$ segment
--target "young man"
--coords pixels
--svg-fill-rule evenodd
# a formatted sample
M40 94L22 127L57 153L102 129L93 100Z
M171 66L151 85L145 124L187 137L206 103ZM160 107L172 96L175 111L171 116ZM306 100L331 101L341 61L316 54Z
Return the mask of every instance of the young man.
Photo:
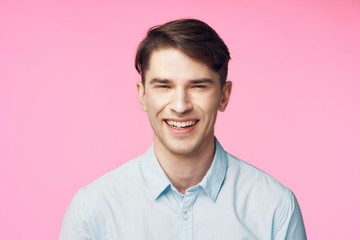
M135 65L143 80L137 84L139 100L144 111L148 113L149 119L154 132L154 142L152 147L143 155L129 162L81 189L74 198L65 216L60 238L65 240L96 239L142 240L147 239L165 240L174 239L184 240L253 239L269 240L274 239L306 239L304 226L298 203L290 190L265 173L225 152L214 136L214 127L218 111L224 111L229 101L232 83L226 80L228 63L230 55L226 45L213 29L203 22L192 19L184 19L170 22L150 29L145 39L141 42L137 52Z

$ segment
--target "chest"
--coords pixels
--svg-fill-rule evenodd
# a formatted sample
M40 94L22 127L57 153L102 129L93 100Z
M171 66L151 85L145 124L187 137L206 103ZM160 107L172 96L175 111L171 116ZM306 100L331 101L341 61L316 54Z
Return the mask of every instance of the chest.
M265 211L255 203L237 201L230 198L220 198L215 202L203 194L200 194L193 198L185 198L180 201L171 195L166 195L156 200L150 200L145 196L140 197L129 202L114 202L104 216L101 216L101 232L104 239L142 240L147 239L166 240L170 239L187 240L237 239L271 239L272 223L272 216L271 211Z

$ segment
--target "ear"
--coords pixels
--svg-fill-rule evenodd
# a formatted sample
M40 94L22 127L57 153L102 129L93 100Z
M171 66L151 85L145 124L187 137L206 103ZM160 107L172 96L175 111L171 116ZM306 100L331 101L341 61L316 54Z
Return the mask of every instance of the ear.
M228 104L230 98L232 87L232 82L230 81L226 81L222 89L222 93L221 100L219 104L218 110L222 112L224 112Z
M145 88L144 84L140 81L141 82L137 82L137 86L138 98L141 105L141 107L143 111L147 111L147 107L145 93Z

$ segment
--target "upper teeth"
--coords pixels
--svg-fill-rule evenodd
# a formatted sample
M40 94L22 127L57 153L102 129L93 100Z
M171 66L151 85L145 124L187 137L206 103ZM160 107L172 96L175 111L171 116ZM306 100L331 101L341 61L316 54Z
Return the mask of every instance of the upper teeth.
M197 122L195 121L189 121L183 122L171 121L167 121L168 124L174 127L181 128L192 126Z

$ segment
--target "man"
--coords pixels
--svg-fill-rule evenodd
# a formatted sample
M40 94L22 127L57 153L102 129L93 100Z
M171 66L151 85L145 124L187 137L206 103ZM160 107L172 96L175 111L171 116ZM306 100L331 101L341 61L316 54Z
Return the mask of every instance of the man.
M229 101L232 83L226 80L228 63L230 56L227 46L212 28L203 22L192 19L184 19L170 22L150 29L145 39L140 43L136 57L135 65L142 79L137 85L139 100L144 111L148 113L149 119L154 132L154 142L152 147L143 155L129 162L81 189L74 198L65 216L60 239L101 239L142 240L147 239L164 240L175 239L184 240L197 239L201 240L238 239L306 239L304 225L298 204L292 192L267 174L225 152L214 136L214 127L218 110L224 112Z

